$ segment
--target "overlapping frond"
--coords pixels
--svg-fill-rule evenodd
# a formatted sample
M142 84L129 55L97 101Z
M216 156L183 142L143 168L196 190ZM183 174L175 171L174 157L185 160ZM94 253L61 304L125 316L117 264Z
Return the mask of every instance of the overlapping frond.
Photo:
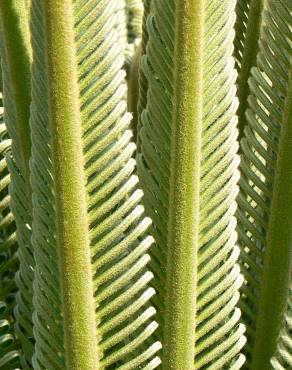
M193 320L195 335L195 356L194 365L196 369L208 368L217 369L231 368L236 369L242 366L245 358L239 353L245 341L243 334L244 328L239 322L240 313L236 305L239 298L239 290L242 280L237 262L239 250L236 245L235 218L238 172L236 116L237 102L235 96L235 85L236 75L232 56L234 13L235 1L206 1L204 6L203 85L203 114L198 119L202 120L200 179L200 204L199 243L197 251L197 280L195 289L197 312ZM147 19L146 55L141 58L140 91L140 112L144 108L140 118L139 140L141 153L138 158L138 168L145 197L144 201L147 212L153 220L152 232L156 242L155 247L151 249L152 260L151 267L155 275L155 288L158 294L152 299L159 312L160 328L168 324L163 322L165 298L167 291L167 266L166 257L168 250L167 244L169 205L173 200L169 198L171 157L171 134L173 122L174 86L174 63L180 64L180 60L174 60L175 22L175 1L155 1L151 2L151 12ZM159 336L164 343L166 339L160 329Z
M18 268L18 260L16 254L16 240L14 218L9 208L10 200L10 196L8 192L8 187L10 182L10 178L7 167L7 163L5 157L5 153L10 149L11 143L7 136L7 131L3 119L2 95L1 93L0 122L0 195L1 199L0 204L0 368L10 370L20 367L19 357L20 359L19 343L15 337L14 328L14 319L13 310L15 306L15 295L16 287L14 279L14 275Z
M234 49L235 65L238 72L240 71L241 64L243 56L243 52L245 44L246 34L247 30L248 18L250 6L252 0L237 0L236 7L236 15L235 30Z
M289 298L284 319L283 327L280 334L277 347L277 351L275 356L271 362L274 370L284 370L292 368L292 290L290 287Z
M141 39L142 35L142 29L143 7L143 1L141 0L126 0L126 8L128 16L127 24L128 32L128 41L131 43L135 42L136 39Z
M267 248L267 241L272 210L272 204L274 193L274 184L277 171L277 162L279 151L279 143L284 122L284 113L288 88L289 71L291 71L292 39L291 25L292 6L291 2L281 1L269 1L267 11L264 20L265 26L263 30L260 42L260 51L257 61L257 68L252 69L252 75L249 83L251 92L249 99L249 108L246 114L248 124L245 130L245 137L242 141L241 177L240 184L241 190L238 199L239 208L238 215L238 229L241 252L241 265L245 280L242 290L241 307L243 314L243 320L247 328L247 336L248 340L245 349L248 359L247 365L249 366L254 348L260 296L263 276L265 256ZM275 303L278 297L274 297ZM277 263L276 259L273 263Z
M143 13L144 9L142 0L126 0L126 8L125 8L127 20L127 41L128 43L125 52L125 57L127 65L131 66L137 45L139 44L142 36L142 23Z
M10 2L9 4L1 5L2 16L1 39L1 47L3 82L4 119L11 142L11 151L6 155L11 179L9 190L11 197L11 209L14 216L17 228L16 232L18 247L17 255L19 262L19 269L15 277L18 290L16 297L17 304L14 311L16 321L15 326L17 335L21 342L23 351L21 359L23 368L26 369L33 353L32 306L32 290L34 259L30 238L31 234L31 225L30 190L28 169L29 147L29 132L28 128L29 112L29 82L30 76L29 71L30 67L29 54L25 44L28 31L28 20L25 12L21 12L26 6L25 2L14 3ZM17 25L14 20L18 11L23 15Z
M246 123L245 112L247 108L247 101L249 94L249 88L248 81L252 67L256 65L256 59L258 51L259 41L262 24L262 17L265 1L266 0L251 0L245 1L238 0L236 7L236 13L237 17L235 27L234 55L238 74L238 90L237 94L239 99L238 117L239 141L243 136L244 128Z
M141 126L142 122L141 121L141 117L142 113L146 106L147 96L147 92L148 88L147 79L143 71L143 69L139 67L138 76L138 83L139 93L137 105L136 109L137 111L136 133L137 153L141 152L140 151L140 138L139 133ZM146 0L143 2L144 8L142 23L142 34L139 59L139 66L140 67L140 62L142 58L146 51L146 47L148 40L147 22L148 16L150 12L150 6L151 0Z
M98 341L98 360L101 368L138 369L155 369L160 362L156 354L161 346L150 338L158 325L152 320L155 310L148 303L155 291L148 285L152 277L146 266L150 258L147 252L153 240L146 234L150 221L145 215L141 203L142 193L138 186L138 179L134 174L135 162L132 157L136 147L131 141L129 127L131 116L126 111L126 92L123 45L119 43L120 35L116 26L121 21L119 17L120 1L85 1L71 1L74 8L75 38L79 82L80 110L82 121L82 137L86 186L90 245L92 260L94 299L96 311L96 333ZM35 53L33 75L32 134L33 147L32 158L32 185L34 193L33 202L34 209L33 242L35 247L36 269L34 304L35 308L34 320L35 324L36 350L33 363L36 369L66 369L65 357L60 276L57 263L59 246L56 240L56 200L54 194L54 178L52 164L52 151L48 118L48 89L45 65L43 10L41 3L35 0L33 4L32 20L33 48Z

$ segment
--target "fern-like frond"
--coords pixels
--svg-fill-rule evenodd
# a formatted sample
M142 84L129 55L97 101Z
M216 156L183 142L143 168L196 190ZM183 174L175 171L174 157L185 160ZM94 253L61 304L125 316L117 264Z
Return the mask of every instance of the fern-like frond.
M126 9L128 18L127 20L128 38L128 42L131 43L135 43L136 38L137 39L141 39L142 35L142 30L143 6L143 1L141 0L126 0Z
M292 288L290 285L289 299L284 318L283 328L282 329L278 341L276 354L272 360L272 366L274 370L284 370L292 368Z
M142 33L141 44L139 54L139 60L138 83L139 87L137 107L136 108L137 112L136 133L137 153L141 152L140 151L140 139L139 132L142 124L141 117L142 113L146 106L148 86L147 79L144 73L142 68L140 68L140 62L143 56L146 52L146 48L149 37L148 38L147 23L148 16L150 12L150 8L151 0L146 0L143 2L144 8L142 23Z
M126 0L126 6L125 11L126 9L127 23L127 46L126 50L125 55L126 62L128 67L131 67L135 53L136 49L140 42L142 37L142 30L143 6L143 0Z
M146 235L150 220L144 217L144 212L141 202L142 193L138 186L138 179L134 174L135 162L132 157L136 147L131 141L129 126L131 117L126 110L126 89L124 65L124 49L120 42L119 28L127 25L118 16L122 1L113 0L101 1L74 1L52 0L45 3L34 0L32 10L32 27L34 58L31 120L33 149L32 154L33 221L33 242L35 249L36 269L34 302L35 306L34 321L35 325L36 349L33 362L36 369L73 369L74 359L85 370L100 368L139 369L155 369L160 362L156 355L161 346L150 338L158 325L152 320L155 310L148 303L155 291L148 284L153 277L146 267L149 260L147 252L152 243L152 238ZM85 354L78 352L78 346L85 346L90 337L84 338L83 331L88 330L89 315L79 321L85 311L74 313L73 301L78 299L83 289L87 288L88 302L79 302L81 306L87 303L86 310L90 310L92 303L94 323L93 340L89 348L84 348ZM62 121L58 120L59 107L74 106L74 115L63 116ZM70 93L62 95L62 90L68 83L79 96L78 100L70 100ZM78 163L82 174L78 181L67 174ZM52 59L65 43L65 35L69 41L59 60L53 63ZM71 209L61 207L72 191L73 205ZM65 271L74 279L74 274L80 274L75 287L68 282ZM70 222L64 223L77 201L78 205ZM85 258L84 267L79 261L86 253L91 255L91 262ZM68 142L77 137L77 143L68 152ZM76 348L72 350L75 338L81 337L86 341L77 343ZM83 229L75 230L76 222L82 218ZM51 71L55 68L56 73L66 73L56 80ZM78 261L74 260L75 251L82 245ZM85 358L91 349L96 355L90 358ZM57 98L67 99L59 106ZM57 32L58 27L64 27L65 31ZM90 264L90 276L87 269L86 263ZM65 139L69 129L70 140ZM76 115L82 124L76 123ZM71 237L71 244L65 243ZM69 54L74 57L66 59Z
M292 199L290 179L292 178L291 161L292 135L291 131L292 51L292 2L276 1L267 1L267 11L264 18L264 26L260 41L260 50L257 61L257 68L252 69L252 76L249 81L251 94L249 98L249 108L246 114L248 124L245 130L245 136L241 144L242 149L241 172L238 219L239 225L238 229L241 252L242 271L245 277L245 283L242 289L241 307L243 312L243 319L247 329L247 345L245 350L248 358L248 367L253 362L253 370L268 369L270 365L270 358L274 353L283 312L286 302L290 280L291 260L292 211L291 207Z
M7 158L11 179L10 191L11 197L11 208L16 222L17 230L19 269L15 279L18 289L17 298L17 305L15 309L16 327L17 336L21 340L23 351L22 366L25 370L33 352L32 313L32 286L34 261L30 238L31 234L31 197L29 179L30 138L29 121L30 89L30 73L31 55L28 16L28 2L24 0L0 1L1 31L1 47L3 82L4 112L5 123L12 142L11 146L12 152Z
M14 279L14 275L18 268L18 260L16 254L16 240L14 219L9 207L10 203L10 196L8 191L8 187L10 182L10 176L8 172L7 165L5 157L5 153L10 149L11 143L7 136L7 131L3 119L2 95L1 93L0 122L0 369L12 370L20 367L19 357L20 359L19 342L15 337L14 328L14 316L13 312L15 305L15 295L16 287Z
M235 66L239 74L242 61L244 48L245 46L247 30L250 5L252 0L237 0L236 7L236 14L235 31L234 48Z
M245 342L243 325L239 324L240 313L236 305L242 280L237 263L239 250L236 245L235 218L238 172L236 113L237 105L235 84L236 76L232 55L235 17L235 1L153 1L147 21L147 36L143 47L146 52L141 61L139 112L144 108L140 117L139 142L141 153L138 158L138 168L145 197L144 201L147 212L153 220L152 232L156 242L155 247L151 249L151 267L155 275L154 286L158 294L152 299L159 313L160 330L158 334L164 345L163 364L165 369L179 369L188 368L239 369L245 360L240 351ZM181 357L181 352L192 357L186 360Z
M247 108L247 100L249 93L248 79L250 75L251 69L256 63L256 59L258 51L258 46L262 21L262 17L265 0L238 0L236 7L236 15L237 15L235 27L235 38L234 47L235 45L234 53L238 75L238 94L239 102L238 115L239 119L238 123L239 133L239 139L242 139L244 128L246 123L245 112Z

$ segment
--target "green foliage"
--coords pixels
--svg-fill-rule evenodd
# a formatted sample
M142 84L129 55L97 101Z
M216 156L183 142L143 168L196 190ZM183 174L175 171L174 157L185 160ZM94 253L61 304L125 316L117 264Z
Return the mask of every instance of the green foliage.
M13 326L15 318L13 312L15 305L15 296L16 288L14 279L14 275L18 268L18 260L16 254L16 244L15 225L13 216L9 208L10 198L8 191L8 187L10 182L10 176L8 172L5 154L10 150L11 142L7 137L7 131L3 119L2 94L1 95L0 128L0 191L1 198L0 207L0 298L0 369L4 368L10 370L20 366L19 359L20 358L19 343L15 337Z
M0 0L0 44L4 107L0 112L0 370L115 370L161 369L166 370L220 369L287 370L292 366L292 313L291 292L292 257L292 4L285 0Z
M142 153L138 158L138 169L145 195L144 205L154 223L152 232L157 244L151 250L152 256L151 267L155 275L154 285L158 295L153 300L159 314L160 328L159 337L167 351L171 339L178 347L189 346L189 352L193 354L191 361L195 365L184 365L174 360L172 365L168 362L166 368L203 368L209 366L220 368L227 366L240 367L244 359L239 353L244 343L243 328L239 323L239 311L235 307L239 295L238 290L242 281L236 261L240 252L236 245L235 222L235 198L237 194L238 166L237 148L235 82L236 78L232 58L232 30L234 19L234 2L226 1L215 3L207 2L189 12L193 30L176 30L175 25L179 18L184 16L180 8L187 10L191 2L184 6L173 1L152 1L150 15L147 19L148 38L145 55L141 60L141 91L148 87L147 104L141 115L141 126L139 133ZM188 322L186 330L194 331L191 340L184 340L172 325L173 321L180 325L182 319ZM204 44L189 44L183 40L201 38L204 34ZM192 302L177 306L178 302L182 303L188 293ZM145 104L145 91L140 101L140 110ZM165 355L165 361L171 361L171 351ZM184 65L184 52L189 61ZM175 30L179 36L175 40ZM191 181L187 176L195 176ZM192 269L192 277L187 276ZM145 85L144 76L148 79ZM190 73L193 67L194 75Z
M286 305L292 265L291 245L292 227L291 210L292 198L290 179L292 174L291 169L292 144L291 119L292 90L291 45L292 40L291 27L292 6L285 1L268 1L263 30L260 41L260 51L258 56L257 67L253 69L249 82L251 91L247 113L247 124L242 142L241 178L240 183L241 190L238 200L239 241L241 248L242 269L246 282L242 289L241 304L243 319L247 327L248 344L245 349L248 357L247 365L255 369L269 369L269 360L274 352L284 309Z
M273 369L278 370L288 369L292 367L292 291L290 286L289 298L283 322L283 326L279 336L277 348L275 357L271 361Z
M31 122L33 148L32 153L32 180L34 212L33 239L36 260L34 329L36 337L36 349L34 357L34 366L39 369L52 368L88 369L118 366L122 369L134 369L147 361L150 370L159 362L155 355L160 345L147 340L157 326L152 317L156 311L147 304L154 290L147 286L152 277L145 267L150 257L146 253L153 240L145 234L151 220L143 217L143 207L139 204L142 193L137 187L137 178L133 173L136 164L131 157L135 148L129 131L130 115L126 112L124 58L124 44L120 45L118 31L112 26L118 23L117 10L120 5L114 0L109 3L75 1L71 6L69 1L64 5L59 1L49 3L43 8L39 1L34 1L32 14L34 59L33 80L33 96ZM59 61L54 58L67 39L69 44ZM62 64L70 73L62 74ZM48 57L48 73L44 66ZM72 207L65 207L71 198ZM79 94L78 101L72 92ZM87 306L82 305L85 299Z
M29 125L30 93L30 76L31 54L27 2L20 0L7 1L0 1L1 31L1 50L3 79L4 117L9 136L12 140L12 154L8 156L8 164L11 177L10 193L11 197L11 209L14 214L17 230L19 269L15 277L18 290L16 297L17 304L15 309L16 333L22 344L23 353L22 360L22 366L26 369L33 353L33 335L32 314L33 308L32 299L33 291L32 287L33 281L34 258L31 242L31 195L29 162L31 145Z
M235 42L234 40L235 50L234 55L236 60L237 68L239 74L238 77L238 91L239 105L238 112L239 120L238 124L239 134L239 140L243 137L244 133L245 119L245 112L248 105L247 100L250 93L248 83L248 79L250 75L251 69L256 63L262 19L262 15L264 7L265 0L238 0L236 9L237 15L237 21L235 27L236 33Z

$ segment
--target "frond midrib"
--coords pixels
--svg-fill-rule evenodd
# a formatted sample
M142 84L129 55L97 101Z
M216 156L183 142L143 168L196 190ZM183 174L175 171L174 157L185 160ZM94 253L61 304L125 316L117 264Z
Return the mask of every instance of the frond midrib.
M57 239L60 262L60 279L62 289L61 293L64 318L64 326L66 366L70 369L98 370L99 366L97 351L97 343L90 247L88 225L82 137L81 115L79 109L79 89L77 67L77 61L75 53L74 20L71 0L53 0L44 3L45 29L47 48L49 99L49 116L52 147L57 233Z

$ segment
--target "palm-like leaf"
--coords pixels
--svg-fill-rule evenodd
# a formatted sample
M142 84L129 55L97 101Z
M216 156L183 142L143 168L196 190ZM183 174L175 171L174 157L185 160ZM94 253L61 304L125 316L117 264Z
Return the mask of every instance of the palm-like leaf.
M161 346L150 338L157 325L152 318L155 310L147 304L154 291L147 285L152 277L145 267L150 258L146 253L153 240L145 234L150 223L144 216L143 208L140 204L142 193L137 187L137 178L134 174L135 162L132 158L135 149L129 129L130 116L126 111L126 91L124 65L124 44L120 42L119 27L114 27L119 21L117 9L121 7L121 1L53 1L41 2L34 0L32 8L32 27L34 56L31 121L33 147L32 154L33 221L33 243L35 248L36 268L34 303L36 308L34 316L36 345L34 365L37 369L73 369L76 365L80 369L107 368L136 369L143 365L145 369L154 369L159 363L156 353ZM66 107L74 103L74 113L68 117L59 111L60 106ZM53 59L60 47L66 46L59 62ZM71 192L73 207L61 208ZM64 86L71 86L80 99L72 98L71 90L64 93ZM81 176L74 180L73 166L79 166ZM69 151L66 128L75 144ZM80 300L85 289L88 301ZM78 299L79 312L73 310ZM60 72L63 77L55 79L55 74ZM64 27L61 33L57 27ZM46 70L46 57L49 65ZM68 60L68 55L74 56Z
M29 125L30 81L30 69L31 59L29 33L28 13L29 1L19 0L8 1L0 1L2 60L4 109L5 121L9 135L12 140L12 155L7 157L11 179L10 193L11 197L11 207L16 221L18 246L19 270L16 276L16 283L18 288L17 299L17 305L15 310L16 326L17 335L22 343L24 355L22 359L22 366L25 370L33 352L32 313L32 289L34 261L30 238L31 234L31 199L29 179L30 136Z
M283 370L292 368L292 289L290 285L289 299L284 318L284 322L282 330L281 330L278 342L276 355L272 360L272 365L274 370Z
M262 17L265 0L237 0L236 11L237 17L235 27L236 35L234 44L235 46L234 54L236 62L236 66L238 71L238 89L239 105L238 112L239 120L238 124L239 132L239 139L243 136L244 127L246 122L245 113L247 106L247 100L249 93L248 79L250 75L251 69L256 63L256 59L258 51L258 45L262 21Z
M164 345L163 361L165 369L204 368L220 369L225 368L238 369L245 360L239 353L245 341L243 336L244 328L239 323L240 311L236 308L242 279L236 262L239 252L236 244L235 217L238 171L236 116L235 82L236 78L232 56L234 13L235 1L157 1L153 0L147 22L147 32L142 49L142 54L147 50L141 61L139 112L144 108L140 118L139 140L141 153L138 159L138 167L145 196L145 206L154 223L152 231L156 244L152 251L152 269L155 275L155 288L159 294L153 300L159 312L160 330L159 335ZM205 39L201 45L199 39Z
M128 68L131 67L137 46L139 45L142 35L142 29L143 7L143 0L125 0L126 5L123 9L123 11L126 11L127 37L127 46L125 50L125 54L126 64Z
M137 151L139 155L140 149L140 138L139 133L142 123L141 119L142 113L146 106L147 98L147 94L148 86L147 79L142 68L139 69L138 78L137 84L139 85L138 100L136 108L137 115L136 126L135 125L136 133ZM150 10L150 6L151 0L146 0L143 2L144 8L142 23L142 33L141 44L139 54L139 67L140 67L140 62L143 56L146 52L146 48L148 41L147 21Z
M143 1L141 0L126 0L126 8L128 16L127 24L128 34L128 40L130 43L134 43L137 39L141 39L142 35L142 29L143 7Z
M16 240L14 218L9 208L10 198L8 191L8 187L10 182L10 177L8 172L5 154L10 148L11 142L7 137L7 131L3 119L3 106L0 110L0 189L1 202L0 203L0 281L0 369L12 370L20 367L19 358L20 357L19 344L15 337L13 328L14 322L13 310L15 306L15 294L16 288L14 278L15 273L18 267L18 260L16 254ZM2 95L1 97L1 106L2 104Z
M238 0L236 4L236 13L235 32L234 49L235 65L238 72L240 72L240 68L242 63L244 48L246 40L248 20L249 16L250 5L252 0Z
M243 313L243 318L247 328L248 344L246 348L248 359L247 365L255 369L269 369L270 359L274 352L290 283L291 265L292 199L290 179L292 175L291 162L292 135L291 131L292 73L291 24L292 6L291 2L270 0L267 4L267 12L264 19L265 26L262 33L257 64L257 68L253 69L252 76L249 83L251 92L247 114L247 125L242 143L241 179L240 183L241 191L238 200L239 239L242 252L242 268L246 282L242 289L241 305Z

